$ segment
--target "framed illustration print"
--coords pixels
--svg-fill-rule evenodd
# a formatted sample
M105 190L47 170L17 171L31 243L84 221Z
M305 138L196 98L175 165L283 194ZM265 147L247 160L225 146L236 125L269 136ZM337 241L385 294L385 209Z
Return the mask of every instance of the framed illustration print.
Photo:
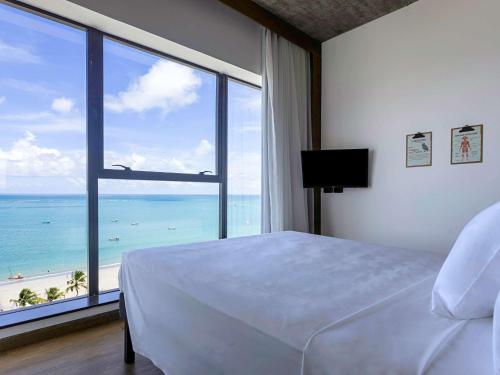
M421 133L411 134L406 136L406 167L409 168L413 167L417 167L432 166L432 132L427 132L425 133Z
M477 125L473 126L468 126L451 129L451 164L481 163L483 160L483 125Z

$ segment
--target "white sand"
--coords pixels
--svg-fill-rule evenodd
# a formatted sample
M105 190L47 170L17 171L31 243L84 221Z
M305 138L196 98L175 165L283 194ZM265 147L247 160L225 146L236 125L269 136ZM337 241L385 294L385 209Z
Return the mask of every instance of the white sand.
M0 282L0 311L4 311L16 308L15 304L9 301L12 299L18 299L19 292L24 288L28 288L32 290L42 297L46 299L45 290L51 287L57 287L64 291L66 290L67 282L71 277L71 272L60 273L35 277L30 278L26 278L22 280ZM119 264L114 264L105 266L99 268L99 289L103 291L118 288L118 276ZM76 296L76 292L68 292L65 297L72 297ZM84 295L88 292L84 289L79 291L79 295Z

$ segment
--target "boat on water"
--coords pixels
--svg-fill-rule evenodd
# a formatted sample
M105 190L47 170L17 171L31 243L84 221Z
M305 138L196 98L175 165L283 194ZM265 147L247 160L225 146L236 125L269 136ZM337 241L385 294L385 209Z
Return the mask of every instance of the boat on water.
M176 227L174 226L170 226L169 225L168 230L176 230Z
M113 236L115 237L111 237L107 240L112 241L119 241L119 237L117 236Z
M18 275L13 275L9 276L8 280L20 280L24 279L24 276L20 273L16 274Z
M140 224L137 222L132 222L131 224L132 226L136 226Z
M115 223L119 222L119 219L112 219L111 222Z
M51 221L50 220L49 220L42 221L42 224L51 224Z

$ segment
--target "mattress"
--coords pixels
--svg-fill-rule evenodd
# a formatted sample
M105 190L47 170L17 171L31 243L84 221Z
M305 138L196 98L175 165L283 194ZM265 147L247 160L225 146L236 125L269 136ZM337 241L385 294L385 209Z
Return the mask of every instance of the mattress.
M444 259L437 254L371 245L340 239L293 232L277 233L192 244L124 252L120 272L120 286L124 294L134 351L151 359L165 374L413 374L421 373L447 374L493 373L491 338L491 319L464 322L442 318L430 313L430 296L433 282Z

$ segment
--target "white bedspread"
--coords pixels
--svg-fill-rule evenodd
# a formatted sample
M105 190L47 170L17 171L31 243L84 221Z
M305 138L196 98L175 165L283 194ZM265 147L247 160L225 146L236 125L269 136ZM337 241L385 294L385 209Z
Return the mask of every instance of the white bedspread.
M125 296L127 312L135 351L149 358L167 374L416 374L472 374L493 373L491 341L491 320L485 319L464 323L435 316L429 312L432 283L444 258L434 254L370 245L333 238L290 232L256 236L161 248L134 251L124 254L120 274L120 284Z

